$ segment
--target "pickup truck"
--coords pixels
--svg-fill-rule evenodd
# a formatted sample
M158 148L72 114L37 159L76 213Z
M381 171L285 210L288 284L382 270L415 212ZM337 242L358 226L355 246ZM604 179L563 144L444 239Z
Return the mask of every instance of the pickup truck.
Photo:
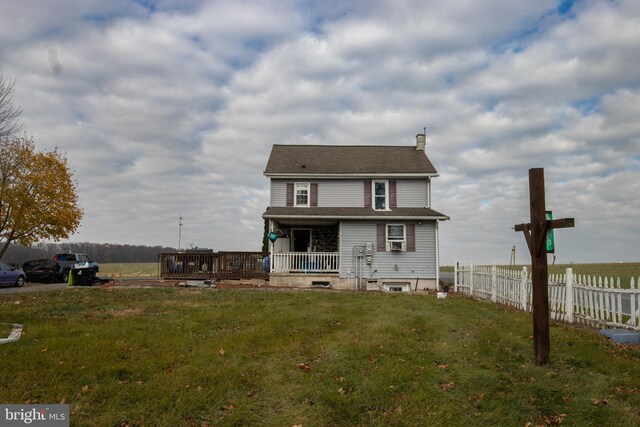
M74 253L55 254L53 259L60 265L63 271L63 281L67 282L70 270L73 268L87 267L91 269L91 274L94 275L99 271L99 265L84 254Z

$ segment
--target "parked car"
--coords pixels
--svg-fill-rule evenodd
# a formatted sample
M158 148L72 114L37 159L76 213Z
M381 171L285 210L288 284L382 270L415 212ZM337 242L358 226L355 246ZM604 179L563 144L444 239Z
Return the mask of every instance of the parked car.
M68 281L68 276L71 269L76 268L85 267L90 269L90 274L94 276L99 270L99 265L90 259L87 255L78 253L63 253L54 255L53 260L57 262L62 268L62 278L64 282Z
M0 262L0 284L4 285L8 284L13 285L17 287L22 287L25 282L26 276L23 270L20 269L3 262Z
M50 259L38 259L25 262L22 266L22 270L25 272L27 281L32 282L45 282L50 283L63 281L63 267L57 262Z

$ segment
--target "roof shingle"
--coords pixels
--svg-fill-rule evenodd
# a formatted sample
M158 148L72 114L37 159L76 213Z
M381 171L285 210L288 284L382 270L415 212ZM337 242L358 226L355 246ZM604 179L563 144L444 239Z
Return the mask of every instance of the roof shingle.
M417 150L415 146L373 146L303 145L274 145L265 170L265 175L280 174L306 175L311 174L437 174L436 170L424 152Z

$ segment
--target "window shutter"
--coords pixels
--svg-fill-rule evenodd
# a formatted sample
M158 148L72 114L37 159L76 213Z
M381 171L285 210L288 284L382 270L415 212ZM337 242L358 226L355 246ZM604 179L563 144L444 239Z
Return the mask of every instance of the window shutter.
M397 201L396 184L396 180L390 180L389 183L389 207L392 208L397 208Z
M406 250L409 252L414 252L416 251L415 230L415 224L406 224L406 242L407 246Z
M365 180L364 183L364 207L366 208L370 208L372 207L371 202L372 204L372 181L370 180Z
M377 250L378 252L382 252L386 251L386 235L385 224L377 224Z
M317 207L318 205L318 184L316 183L311 183L310 186L310 207Z
M286 205L287 207L291 207L293 206L294 196L294 184L292 183L287 183L286 186Z

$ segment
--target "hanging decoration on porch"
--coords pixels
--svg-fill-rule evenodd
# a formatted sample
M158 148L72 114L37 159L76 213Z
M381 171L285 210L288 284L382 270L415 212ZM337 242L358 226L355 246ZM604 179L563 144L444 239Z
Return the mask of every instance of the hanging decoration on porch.
M273 232L269 232L267 236L268 238L272 243L276 241L278 237L279 237L277 233Z

